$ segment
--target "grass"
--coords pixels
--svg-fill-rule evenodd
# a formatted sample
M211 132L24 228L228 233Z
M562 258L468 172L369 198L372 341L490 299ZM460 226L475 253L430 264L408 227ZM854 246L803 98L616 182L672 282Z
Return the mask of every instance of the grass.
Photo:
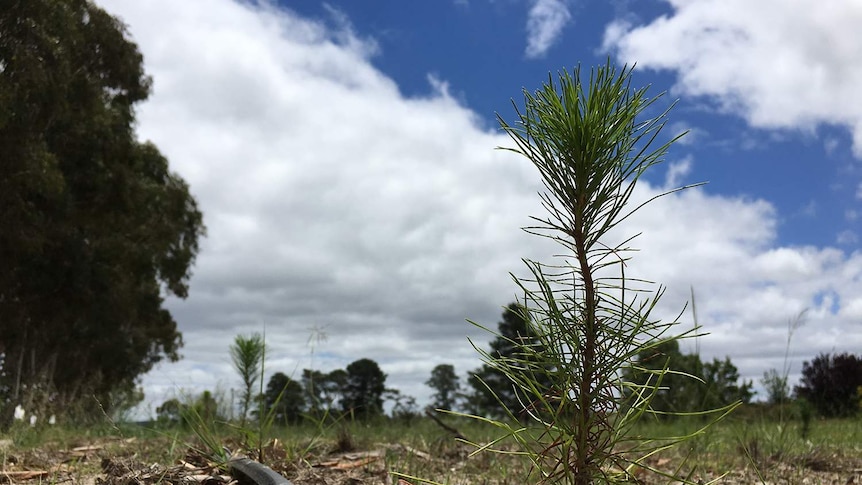
M726 472L738 473L745 472L751 477L758 477L756 482L772 482L778 475L786 476L788 471L796 470L801 473L821 471L825 472L847 470L846 462L855 462L854 469L859 469L858 459L862 454L862 419L821 420L814 423L807 438L802 438L802 424L798 421L779 420L765 415L760 407L751 405L689 441L684 447L664 456L656 457L657 460L666 459L671 463L680 463L687 457L686 467L715 474ZM696 420L676 420L671 422L655 422L642 424L646 434L664 433L668 435L691 433L701 424Z
M311 422L287 427L273 426L266 451L271 466L299 485L303 483L303 474L314 473L323 476L322 483L341 483L334 478L328 481L326 473L331 472L342 478L348 473L362 474L368 483L396 483L391 472L424 478L438 483L501 484L523 483L530 470L528 462L514 455L481 453L471 456L471 448L454 441L451 435L426 418L417 418L410 422L382 419L366 423L347 421L322 430ZM807 439L802 439L799 420L786 422L787 430L778 430L780 423L760 407L749 406L679 447L650 458L652 465L671 470L677 468L708 480L730 471L725 483L753 483L782 481L796 483L807 477L810 483L830 483L824 474L851 474L862 467L862 419L814 421ZM161 464L166 470L183 460L193 463L201 459L191 450L200 447L194 432L178 426L158 429L145 426L108 424L83 428L59 427L15 428L0 438L14 439L14 445L0 451L4 470L43 468L56 472L44 481L56 483L69 478L68 473L91 476L101 472L100 463L103 458L132 459L143 464ZM703 425L697 420L677 420L644 422L632 432L648 435L670 436L689 433ZM498 431L474 420L446 419L474 442L489 441L498 437ZM236 433L226 426L214 430L227 446L237 446ZM75 447L97 444L93 450L75 455ZM645 483L667 483L659 477L641 476ZM510 439L500 444L503 449L515 449L515 443ZM334 462L353 468L335 469Z

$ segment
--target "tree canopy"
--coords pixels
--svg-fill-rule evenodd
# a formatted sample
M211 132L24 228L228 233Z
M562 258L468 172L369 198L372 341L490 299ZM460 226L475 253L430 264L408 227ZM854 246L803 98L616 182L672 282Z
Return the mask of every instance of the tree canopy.
M432 399L431 407L435 409L450 410L454 410L461 386L459 380L454 368L451 364L440 364L433 369L429 378L425 384L435 390Z
M280 424L295 423L300 421L305 404L303 389L299 382L292 379L282 372L277 372L269 380L263 397L265 417L272 416L273 422Z
M810 362L805 361L803 365L801 383L795 389L796 395L808 401L818 413L825 417L844 417L858 414L860 407L860 397L859 393L862 388L862 358L853 354L845 353L833 355L824 352Z
M365 418L383 415L383 395L386 390L385 385L386 376L375 361L365 358L353 362L346 367L347 377L342 399L342 407L345 412L352 412L356 417Z
M148 98L151 83L143 69L142 56L120 21L86 0L13 0L0 9L0 151L0 258L5 264L0 276L0 351L5 357L6 388L11 400L26 401L38 393L50 395L58 408L78 399L95 395L107 406L112 389L133 387L135 379L165 357L176 361L182 341L172 314L162 306L166 292L185 299L193 265L204 230L201 213L184 180L169 170L168 162L154 145L136 140L134 105Z
M517 415L529 403L520 397L513 382L498 368L487 363L472 372L467 381L471 389L466 396L465 406L468 412L480 415L502 417L509 410ZM513 343L517 342L522 345L535 347L541 345L535 331L530 325L523 308L516 303L511 303L504 309L501 320L498 324L498 334L491 342L488 354L496 358L504 359L513 358L527 358L518 354L520 348ZM547 379L542 379L537 385L547 385Z
M655 411L671 413L692 412L707 409L717 409L738 401L746 403L751 400L753 383L749 381L739 382L740 378L738 370L727 356L723 361L715 358L710 362L703 362L697 353L685 354L680 351L678 340L667 340L654 347L639 353L638 366L647 369L660 369L665 366L672 371L664 376L659 389L653 397L651 406ZM645 384L645 379L650 377L650 373L638 372L634 367L625 370L628 380L641 384Z

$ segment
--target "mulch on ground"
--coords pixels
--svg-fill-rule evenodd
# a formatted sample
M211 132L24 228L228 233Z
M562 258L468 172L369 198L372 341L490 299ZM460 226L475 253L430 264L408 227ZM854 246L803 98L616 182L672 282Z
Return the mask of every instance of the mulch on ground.
M48 444L35 449L19 451L8 445L0 447L0 456L3 460L0 469L0 482L13 484L58 483L97 485L144 485L160 483L179 485L242 485L202 453L190 448L172 463L153 462L145 457L159 456L154 450L164 454L165 446L184 446L166 440L110 439L105 438L66 447ZM290 459L279 442L272 442L265 450L264 462L296 485L406 485L412 483L392 473L391 463L421 463L423 470L438 470L439 476L422 476L430 480L463 484L493 484L522 483L519 477L501 478L499 470L489 471L484 478L475 472L482 468L468 462L482 457L469 457L465 450L443 453L439 456L398 444L378 445L366 450L330 450L318 455ZM839 485L862 484L862 458L823 453L772 463L761 463L759 473L750 467L730 471L716 483L725 484L820 484ZM634 477L635 482L646 485L667 483L667 479L655 474L640 473ZM692 475L693 480L706 483L720 476L717 471L705 470ZM670 468L671 463L657 461L651 465Z

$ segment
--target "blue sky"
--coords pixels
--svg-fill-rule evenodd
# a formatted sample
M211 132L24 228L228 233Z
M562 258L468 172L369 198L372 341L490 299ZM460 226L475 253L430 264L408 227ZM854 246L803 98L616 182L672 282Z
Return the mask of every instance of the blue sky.
M370 40L378 47L369 62L393 79L405 96L424 96L430 91L429 75L449 84L450 93L495 129L495 113L513 119L512 99L522 105L521 89L535 90L552 75L580 64L585 69L602 64L609 58L620 64L638 62L638 58L621 58L619 50L605 44L605 31L611 23L620 19L644 26L675 14L669 1L553 1L537 2L505 1L427 2L287 2L282 4L302 15L335 25L349 25L357 36ZM708 191L721 194L765 199L775 205L780 214L779 240L791 245L840 245L849 249L856 248L859 222L847 211L858 211L859 201L856 192L862 177L858 159L853 157L849 127L818 122L815 126L791 126L774 129L752 126L740 111L721 109L722 97L686 95L677 85L678 75L675 69L657 69L646 61L635 71L634 86L652 85L651 94L665 93L666 102L678 101L670 120L692 130L691 140L676 147L673 156L693 159L684 183L709 181ZM543 4L549 13L548 23L560 22L558 30L550 26L547 41L530 53L530 12ZM850 36L842 40L862 48L862 43ZM662 173L652 172L652 180L659 181ZM804 65L797 75L806 77Z
M153 96L138 107L138 136L156 144L198 198L209 231L194 269L189 299L167 301L186 340L181 362L160 365L142 379L150 411L172 394L238 386L226 356L233 335L267 329L271 370L294 375L309 367L328 371L360 358L374 358L388 375L388 384L425 402L430 392L423 384L434 365L451 362L462 377L480 364L468 338L481 345L491 336L465 322L467 318L493 328L517 291L508 274L524 275L523 257L549 262L558 249L519 230L541 213L539 176L528 161L495 147L512 145L496 126L495 112L510 120L523 88L534 90L561 69L637 62L634 85L652 84L651 93L669 92L661 103L679 102L668 118L667 135L691 131L635 190L634 201L644 200L678 185L706 181L709 185L664 197L628 220L607 242L640 233L626 276L650 279L668 288L655 316L672 320L696 290L698 321L709 334L697 343L705 359L731 357L745 379L757 382L767 369L783 369L788 324L804 311L804 323L794 335L790 354L791 382L797 379L803 361L823 352L858 352L862 345L862 254L858 250L862 171L862 49L855 31L862 22L862 8L850 1L821 5L813 0L586 1L532 0L425 2L296 2L280 4L218 0L99 0L100 6L124 19L153 79ZM683 313L681 329L693 325L690 313Z

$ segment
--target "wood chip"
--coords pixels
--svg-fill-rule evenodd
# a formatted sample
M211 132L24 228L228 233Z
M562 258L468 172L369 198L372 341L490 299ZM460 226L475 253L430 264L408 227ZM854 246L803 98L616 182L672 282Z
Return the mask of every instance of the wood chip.
M318 467L329 468L340 470L347 470L362 467L380 459L382 455L369 453L368 454L362 453L364 454L353 454L349 456L346 455L340 459L336 459L318 463L312 466Z
M32 470L30 471L0 471L0 478L4 478L10 482L14 482L16 480L29 480L39 478L46 478L51 474L45 470Z
M74 448L71 451L72 454L77 455L84 455L93 452L97 451L101 451L104 447L97 445L90 445L86 446L82 446Z
M404 448L405 450L418 457L427 460L433 459L431 455L425 452L416 449L405 445Z
M344 470L357 468L362 467L371 463L378 460L380 457L368 457L368 458L347 462L340 462L334 466L335 469Z

